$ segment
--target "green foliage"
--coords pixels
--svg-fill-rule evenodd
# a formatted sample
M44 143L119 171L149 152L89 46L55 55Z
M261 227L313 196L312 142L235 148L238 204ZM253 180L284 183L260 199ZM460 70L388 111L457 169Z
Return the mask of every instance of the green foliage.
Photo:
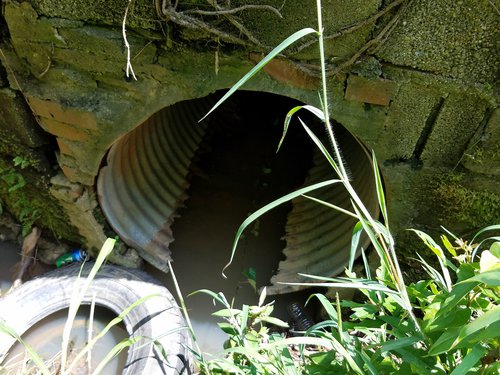
M8 194L16 198L12 208L16 212L18 219L22 225L22 235L25 236L30 232L34 222L40 218L41 214L39 209L35 207L34 201L23 194L23 189L26 185L26 181L21 173L19 173L19 169L23 170L31 166L31 162L19 156L18 156L13 159L13 167L0 167L0 178L7 186L7 190ZM0 215L3 211L3 203L0 199Z
M482 191L469 188L463 174L458 173L455 173L444 176L437 184L434 190L445 214L450 220L462 222L469 227L477 228L482 227L491 223L500 221L500 199L499 195L487 190Z
M265 304L266 294L265 287L260 294L258 305L254 306L243 305L241 309L234 308L227 300L223 293L217 293L207 290L201 290L197 292L206 294L213 298L214 302L219 303L223 308L213 314L223 320L218 326L229 336L224 346L224 356L204 362L203 373L208 374L227 373L250 374L272 374L276 373L289 374L302 374L302 364L295 359L298 354L292 348L292 340L285 338L283 334L271 330L269 326L288 328L288 324L276 318L271 316L274 308L272 303ZM295 345L315 344L312 340L308 342L302 339L294 338Z
M292 108L285 119L283 136L278 145L278 149L286 135L291 118L301 109L308 110L324 121L331 147L325 146L306 124L299 119L303 128L327 160L339 178L298 190L270 203L249 216L237 231L227 268L231 263L244 230L262 215L282 203L301 195L340 212L357 218L358 222L353 229L350 265L345 277L332 278L306 275L316 282L304 285L359 289L365 298L361 301L330 301L322 294L315 295L328 315L328 319L313 326L301 337L288 337L278 334L272 334L261 324L269 320L271 309L265 311L262 296L258 306L243 306L242 310L233 308L221 293L203 290L226 308L215 314L225 319L220 328L229 335L224 358L203 363L206 373L215 372L241 374L279 374L283 373L328 374L347 373L370 374L413 373L424 374L445 374L490 373L500 366L487 364L498 361L500 322L500 242L495 242L490 249L482 253L478 263L473 260L484 240L477 245L470 245L456 238L456 246L443 234L442 240L445 251L428 235L419 231L414 231L436 256L440 267L436 269L419 256L423 267L430 278L406 286L395 250L394 239L390 231L386 202L376 159L373 154L373 165L378 201L385 224L372 217L350 183L330 122L325 72L321 12L321 1L317 0L318 18L318 31L304 29L294 34L274 50L236 84L209 112L210 113L247 81L284 48L305 35L315 33L318 37L322 71L321 109L309 105ZM367 234L381 262L373 277L363 251L365 275L360 278L350 270L362 230ZM347 210L305 195L310 191L328 186L333 183L341 183L350 194L352 207ZM487 231L500 230L500 224L482 229L471 242ZM262 318L256 311L263 313L266 319ZM499 237L491 237L495 241L500 241Z
M266 296L264 287L257 306L244 305L241 309L234 308L223 294L205 290L198 291L208 295L224 308L212 314L224 320L218 325L228 336L222 357L204 362L203 373L254 374L339 374L347 373L378 374L414 373L419 374L496 374L500 363L500 237L490 237L477 244L471 244L456 238L453 245L446 235L441 236L442 247L424 233L415 231L442 262L440 271L421 261L430 278L405 286L412 308L418 316L418 326L409 318L405 305L380 267L372 280L369 268L365 270L367 277L361 279L354 273L347 271L347 278L315 278L323 281L320 285L336 288L343 287L360 289L364 297L362 301L330 301L322 294L314 294L309 299L318 299L328 318L314 325L299 337L287 337L287 331L270 330L270 326L287 327L286 323L271 316L273 309L272 303L264 304ZM484 241L494 241L488 250L484 250L476 261L475 255ZM482 231L500 230L500 226L491 226Z

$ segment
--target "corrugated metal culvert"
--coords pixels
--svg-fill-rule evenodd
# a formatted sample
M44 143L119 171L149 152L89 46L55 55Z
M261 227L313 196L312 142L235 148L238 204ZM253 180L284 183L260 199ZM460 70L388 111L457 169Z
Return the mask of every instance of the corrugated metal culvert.
M167 270L166 262L171 256L169 246L173 240L172 225L178 209L187 200L188 179L191 163L197 154L207 130L218 125L210 122L201 125L197 123L215 101L212 97L181 102L157 112L146 121L114 144L108 153L107 164L100 172L97 186L101 207L110 224L125 243L137 249L145 260L161 270ZM307 281L297 273L330 276L340 273L348 262L352 230L355 222L352 218L305 198L297 198L292 203L292 208L287 218L285 233L286 246L283 251L285 259L279 263L279 270L271 279L272 286L268 288L269 293L280 294L303 289L299 287L286 285L281 282ZM370 156L362 144L339 124L336 128L336 134L351 175L353 185L369 210L375 216L379 215ZM331 168L319 151L315 151L304 185L335 177ZM341 185L334 185L316 192L311 195L341 207L350 209L350 198ZM361 246L368 245L365 239Z

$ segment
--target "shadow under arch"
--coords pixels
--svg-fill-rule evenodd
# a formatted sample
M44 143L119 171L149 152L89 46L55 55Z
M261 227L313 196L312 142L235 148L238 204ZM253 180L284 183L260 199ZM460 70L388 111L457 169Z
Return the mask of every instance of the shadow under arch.
M241 188L251 184L253 173L274 174L280 168L267 168L265 159L255 157L262 150L267 158L284 158L281 165L292 166L290 173L277 179L280 188L275 190L275 198L290 191L322 180L335 178L334 172L319 151L314 149L311 141L299 126L292 124L283 150L275 157L274 152L281 134L283 120L288 110L300 103L293 99L275 94L240 91L203 123L197 123L220 96L220 92L203 98L183 101L162 109L113 144L108 154L107 163L101 170L97 182L97 188L100 205L109 223L125 243L138 250L143 258L160 270L167 271L167 261L172 257L171 248L181 247L175 228L185 215L179 209L185 204L189 207L188 193L193 194L188 188L193 175L204 175L204 166L198 161L204 159L217 148L232 147L234 152L243 152L242 159L257 165ZM331 276L340 273L348 262L354 219L300 196L285 210L281 232L277 237L277 255L260 260L264 263L271 263L269 293L281 294L303 289L298 286L285 285L281 283L307 281L297 273ZM335 132L352 180L352 184L374 217L378 217L378 207L372 169L371 157L364 146L340 124L335 124ZM345 208L350 208L350 196L339 183L310 195ZM212 176L212 184L219 189L224 189L222 177ZM232 239L220 250L228 259ZM232 234L250 211L247 211L233 225ZM309 123L318 121L304 113L299 116ZM322 124L311 124L321 137ZM217 220L225 221L221 209L215 216ZM245 199L256 201L250 194L239 194ZM269 284L269 278L265 276L260 285ZM231 131L241 131L231 139ZM254 210L260 208L254 203L249 208ZM236 168L242 167L247 162L241 162ZM173 223L180 211L182 216ZM178 240L173 245L174 235ZM268 201L274 199L271 194Z

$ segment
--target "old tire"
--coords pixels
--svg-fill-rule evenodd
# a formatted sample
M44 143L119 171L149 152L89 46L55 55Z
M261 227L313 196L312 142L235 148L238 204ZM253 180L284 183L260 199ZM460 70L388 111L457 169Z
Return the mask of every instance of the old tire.
M140 298L155 294L160 295L148 299L136 307L125 317L123 322L129 335L154 338L162 344L166 358L151 341L145 346L143 339L130 347L123 374L130 375L142 374L146 375L155 374L170 375L191 373L190 347L189 333L179 308L169 291L157 281L142 271L109 265L105 265L100 270L86 293L82 304L90 304L94 295L96 305L104 307L118 314ZM76 264L49 273L29 281L0 300L0 317L20 335L24 333L37 322L46 317L69 306L73 289L81 266ZM7 352L14 342L3 335L0 339L0 358ZM85 278L93 267L92 263L84 265L81 278Z

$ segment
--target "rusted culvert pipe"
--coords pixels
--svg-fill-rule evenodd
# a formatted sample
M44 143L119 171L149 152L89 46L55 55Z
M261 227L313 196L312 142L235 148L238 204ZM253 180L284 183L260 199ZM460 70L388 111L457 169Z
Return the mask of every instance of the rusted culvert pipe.
M171 228L178 208L183 204L187 197L189 167L198 150L208 127L217 125L207 123L201 126L197 121L207 112L214 100L209 97L181 102L157 112L142 124L116 142L109 151L106 166L102 169L98 178L97 187L100 205L109 223L125 243L137 249L145 260L161 270L167 270L167 262L170 258L169 246L174 237ZM286 246L283 252L285 259L279 263L279 270L272 278L268 293L280 294L299 290L303 287L281 284L285 282L310 281L298 275L298 273L326 276L331 276L342 272L349 258L351 236L355 219L305 198L300 197L292 201L292 209L287 218L285 233ZM343 127L338 125L335 132L349 170L352 184L370 212L377 218L379 212L374 182L371 157L363 145ZM304 186L335 177L333 170L319 151L314 151L312 165L304 182ZM340 184L309 194L318 198L350 210L350 197ZM366 239L361 245L367 247Z

